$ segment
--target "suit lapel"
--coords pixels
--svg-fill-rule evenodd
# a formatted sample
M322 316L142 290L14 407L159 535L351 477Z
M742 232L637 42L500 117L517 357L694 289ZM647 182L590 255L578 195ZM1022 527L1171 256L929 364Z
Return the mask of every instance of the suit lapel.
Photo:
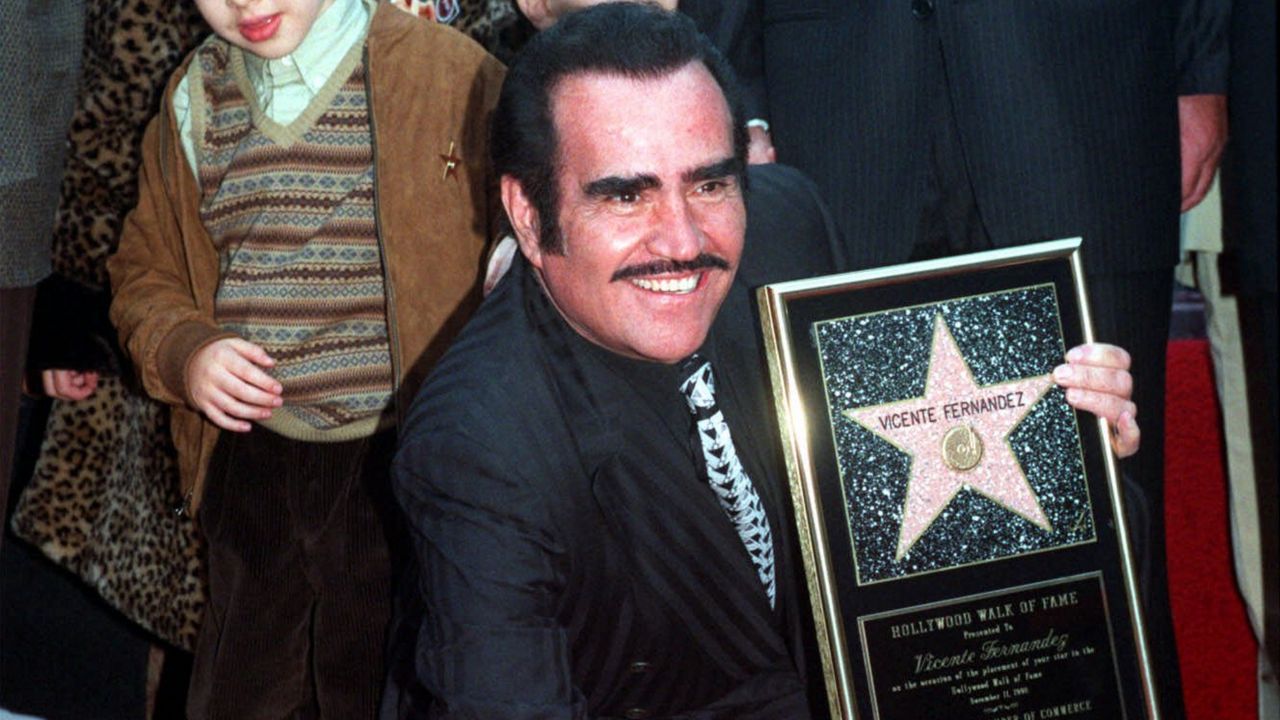
M762 358L759 343L755 340L753 318L748 304L749 296L744 287L735 285L722 308L713 339L716 345L716 358L720 380L717 389L735 441L735 447L766 506L773 532L777 534L788 506L782 493L786 491L786 484L777 482L782 466L777 450L776 425L772 420L774 411L768 400L761 364Z
M751 293L736 283L722 308L716 327L716 339L726 372L733 372L736 382L724 383L730 400L738 410L733 427L736 438L741 425L744 438L744 462L753 461L748 469L766 505L774 535L776 574L778 585L778 609L783 614L788 632L788 643L797 668L806 669L804 635L809 609L808 600L796 594L805 592L805 577L797 549L792 520L793 507L785 465L780 453L779 438L764 362L763 352L757 335L758 321Z

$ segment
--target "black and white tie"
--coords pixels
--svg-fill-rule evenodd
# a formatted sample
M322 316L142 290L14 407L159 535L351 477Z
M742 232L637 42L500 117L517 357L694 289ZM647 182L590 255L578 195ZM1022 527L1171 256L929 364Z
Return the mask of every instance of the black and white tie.
M679 385L694 418L705 461L708 481L718 500L736 529L751 558L768 598L771 607L775 607L776 587L773 544L769 524L760 496L738 457L728 426L715 400L715 382L711 363L695 353L681 365L688 377Z

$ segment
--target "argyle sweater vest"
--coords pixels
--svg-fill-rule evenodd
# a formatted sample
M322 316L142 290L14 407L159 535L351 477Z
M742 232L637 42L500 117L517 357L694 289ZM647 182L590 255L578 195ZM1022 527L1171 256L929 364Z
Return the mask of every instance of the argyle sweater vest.
M373 151L361 43L354 47L306 110L289 127L276 124L256 106L241 51L217 41L204 44L193 62L192 113L203 222L220 254L221 274L214 312L220 326L262 346L277 364L269 371L283 386L284 406L261 424L289 438L310 441L339 441L372 434L390 401L394 382L387 323L384 277L375 216Z

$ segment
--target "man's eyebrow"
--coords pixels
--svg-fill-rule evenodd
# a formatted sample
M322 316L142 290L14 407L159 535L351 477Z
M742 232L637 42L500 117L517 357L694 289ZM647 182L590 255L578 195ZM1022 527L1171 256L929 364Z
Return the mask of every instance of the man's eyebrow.
M714 163L689 170L684 173L682 179L687 183L695 183L708 180L740 175L742 170L740 161L735 157L729 157Z
M611 176L591 181L584 186L584 193L590 197L611 197L624 194L638 194L643 191L661 186L657 176L649 175L639 175L630 177Z

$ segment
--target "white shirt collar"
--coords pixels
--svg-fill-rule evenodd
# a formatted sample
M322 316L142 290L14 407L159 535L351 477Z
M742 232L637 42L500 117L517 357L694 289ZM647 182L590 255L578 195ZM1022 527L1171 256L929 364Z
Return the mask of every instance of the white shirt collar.
M270 102L276 90L300 83L314 96L324 86L349 49L364 37L373 12L373 5L365 0L334 0L333 4L316 19L307 35L292 53L276 59L264 59L249 53L244 54L249 79L258 93L264 110L269 112Z

